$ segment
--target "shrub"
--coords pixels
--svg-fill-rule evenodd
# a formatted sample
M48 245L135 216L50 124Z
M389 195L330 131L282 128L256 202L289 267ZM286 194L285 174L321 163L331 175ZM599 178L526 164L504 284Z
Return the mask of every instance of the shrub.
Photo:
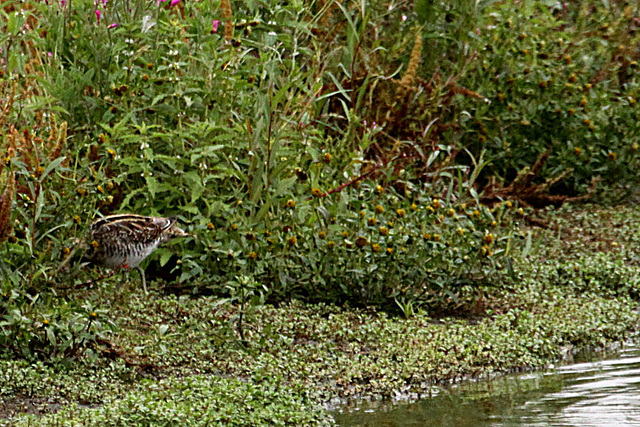
M127 15L119 5L108 5L101 9L101 22L85 22L94 13L92 5L77 5L77 13L54 17L46 41L60 67L49 69L52 95L61 101L71 121L90 130L73 136L72 144L86 146L88 166L94 171L93 180L82 183L84 193L109 202L93 207L107 213L113 209L181 216L199 238L188 242L177 268L179 282L221 290L235 276L251 276L268 287L272 301L294 296L395 306L395 300L432 300L435 295L457 295L455 287L484 280L496 267L506 266L512 240L501 213L497 217L477 202L469 167L443 170L454 157L446 145L423 152L423 169L413 169L404 158L412 143L379 158L372 158L369 144L380 139L383 128L360 121L357 104L345 104L346 89L318 97L317 83L326 77L315 72L315 61L324 61L328 76L337 76L349 61L360 71L365 50L348 48L342 62L335 62L331 55L316 57L309 48L313 30L327 51L340 42L329 38L304 5L270 10L249 5L233 7L236 42L231 42L228 32L205 28L202 22L227 21L229 12L206 4L164 8L141 2ZM365 12L354 6L319 11L322 22L339 22L347 40L358 40L372 52L383 47L378 41L369 42L370 25L383 18L385 10L377 3ZM399 84L409 89L420 60L420 33L402 24L417 39L408 70ZM351 77L353 90L366 91L369 85L357 76L340 73L337 83ZM453 209L454 215L437 214L426 209L433 197L442 197L441 212ZM158 249L161 266L171 261L172 249ZM378 65L380 80L393 58L382 58ZM347 114L339 118L333 111L336 103L345 105ZM384 206L385 213L369 217L376 205ZM486 235L494 236L488 244L482 243ZM423 239L429 232L440 239ZM382 225L390 231L380 235Z
M559 194L584 194L597 176L607 188L628 188L638 182L637 168L640 163L638 148L638 113L635 105L638 94L637 59L631 47L638 37L634 30L637 11L594 4L559 4L546 6L538 2L526 3L506 2L496 6L477 29L475 70L467 72L460 83L485 95L491 103L470 102L462 97L459 107L465 114L459 116L460 144L474 153L485 151L492 165L484 171L510 182L525 167L533 164L542 153L549 152L549 156L536 179L540 182L553 179L552 190Z
M613 184L633 181L634 150L620 148L635 135L631 112L623 111L634 86L632 76L618 86L595 84L586 92L587 73L576 77L582 91L559 86L561 78L572 79L573 68L562 71L558 65L568 62L542 29L509 45L492 41L503 36L516 7L510 2L492 5L493 14L465 3L451 6L421 2L392 9L380 2L296 4L165 2L134 1L126 3L30 3L23 13L10 4L1 9L9 24L1 40L8 58L3 76L2 147L4 159L0 233L8 254L3 265L3 292L10 296L0 307L8 323L2 338L12 352L75 356L98 342L101 330L95 320L86 328L87 313L99 313L97 302L84 307L65 291L84 281L78 260L89 223L100 215L122 211L178 217L195 237L157 250L155 260L171 270L184 289L211 291L237 299L243 305L253 298L275 302L291 298L373 305L410 314L414 308L453 308L502 280L499 270L513 271L512 261L519 238L516 227L526 212L517 202L495 200L484 206L480 187L495 177L507 183L552 146L553 151L537 179L562 176L568 191L581 192L592 174L606 173ZM580 102L586 95L595 132L583 150L590 155L609 146L613 153L579 165L574 161L576 142L556 142L576 135L587 116L565 121L564 108ZM556 13L536 3L524 12L541 15L540 26L555 28L560 19L578 23L577 16ZM539 50L540 55L510 56L510 46ZM37 341L48 315L55 338ZM596 56L581 65L591 73L598 68ZM562 103L560 116L548 119L553 103ZM622 91L611 109L603 108L615 91ZM576 58L587 48L569 45ZM510 109L509 96L524 100ZM78 341L80 330L91 334ZM62 350L57 339L69 340ZM516 25L532 25L522 18Z

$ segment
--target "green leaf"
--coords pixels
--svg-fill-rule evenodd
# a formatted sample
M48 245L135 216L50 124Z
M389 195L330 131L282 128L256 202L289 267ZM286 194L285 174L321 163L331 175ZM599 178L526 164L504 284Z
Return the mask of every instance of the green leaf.
M53 161L47 165L47 166L44 170L41 176L40 181L41 182L48 176L50 172L59 167L62 162L67 158L65 157L58 157Z
M38 222L42 213L42 210L44 206L45 202L45 192L41 191L40 191L37 198L36 203L36 211L34 219L35 222Z
M191 205L187 205L179 207L181 210L195 215L196 214L200 214L200 211L197 206Z
M226 145L219 144L217 145L207 146L193 150L191 157L191 163L193 164L199 159L203 157L208 157L213 156L216 152L224 149Z
M156 179L152 176L145 175L145 179L147 186L147 188L152 198L156 195L158 188L158 184Z
M9 14L7 25L7 32L10 34L15 35L22 27L24 23L24 19L21 12L16 12Z
M190 188L191 203L193 203L198 200L199 200L203 193L205 188L202 179L198 173L194 171L193 171L183 174L188 189Z
M130 200L136 195L141 193L143 189L141 188L137 188L136 190L130 191L124 199L122 203L121 207L125 207L130 206Z
M151 105L149 106L153 106L171 95L164 93L159 95L158 95L153 99Z
M293 177L287 179L279 180L276 192L276 196L281 196L286 194L290 192L290 190L296 182L297 181L297 177L293 176Z
M255 216L255 220L258 221L262 221L268 212L270 207L271 207L271 203L268 199L260 208Z
M55 334L52 327L48 327L44 330L46 330L47 341L48 340L50 344L55 345L56 343L56 339Z
M161 267L164 267L167 263L173 254L172 252L164 248L160 248L155 252L160 252L160 256L159 263Z

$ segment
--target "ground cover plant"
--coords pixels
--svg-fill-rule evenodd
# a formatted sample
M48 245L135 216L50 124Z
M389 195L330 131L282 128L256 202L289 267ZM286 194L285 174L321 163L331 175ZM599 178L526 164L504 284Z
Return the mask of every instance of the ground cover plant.
M4 358L43 362L56 367L101 365L111 358L125 358L128 368L189 365L185 359L169 360L165 350L174 344L168 313L179 316L192 310L226 308L213 317L189 315L185 321L206 337L210 353L230 345L241 357L258 357L273 337L256 333L256 322L280 304L294 311L313 302L328 316L342 306L366 311L362 323L374 323L367 310L382 311L378 316L509 315L490 311L494 300L520 295L505 329L520 323L533 328L546 321L518 310L531 287L527 275L540 276L519 260L545 248L524 225L538 223L533 208L588 199L612 201L627 196L638 179L637 44L638 9L632 5L531 2L259 2L130 1L126 2L2 2L0 72L0 246L0 352ZM193 237L157 250L146 270L161 291L148 304L133 296L135 279L122 273L89 287L99 273L81 265L89 222L114 211L178 217ZM578 294L567 299L569 314L581 304L593 304L593 314L619 310L597 339L592 331L562 332L542 344L514 344L512 355L497 356L496 366L537 365L556 355L560 343L589 344L621 338L632 322L625 304L637 295L633 269L625 270L625 261L608 253L596 262L585 253L579 280L568 261L557 264L557 279L582 292L594 289L591 303ZM154 345L131 344L129 326L117 320L124 306L161 321ZM458 376L437 368L430 374L409 374L425 381ZM399 383L379 388L372 373L364 389L392 391ZM221 394L231 384L206 376L193 381L213 382ZM201 331L198 322L216 327L212 337ZM383 333L415 333L394 327ZM255 365L245 371L229 373L246 378ZM276 388L274 394L304 393ZM127 383L135 400L135 379ZM127 355L143 351L140 361ZM283 381L294 383L300 379L289 375ZM282 397L284 412L292 401ZM327 337L308 338L311 345ZM477 372L464 368L460 376ZM197 405L201 395L185 405Z
M375 306L410 314L414 308L451 309L491 284L491 274L510 265L518 239L513 226L525 216L516 202L482 204L473 185L487 163L482 153L470 154L472 165L454 163L455 145L415 146L411 140L398 139L395 148L383 146L387 124L367 120L370 108L350 106L344 96L365 98L369 85L356 89L333 90L347 77L342 55L361 68L362 48L344 52L343 37L374 44L366 49L383 51L389 41L369 39L374 20L390 19L389 11L378 4L315 8L305 4L266 7L263 3L230 4L154 4L141 1L130 4L37 4L21 7L9 2L3 9L7 22L3 121L5 138L4 261L3 348L9 353L35 359L73 359L100 340L106 325L98 321L99 303L90 299L81 305L68 291L90 280L81 264L88 224L100 215L118 211L179 216L194 237L181 244L156 251L157 270L164 270L182 292L209 292L247 302L281 302L292 298ZM416 41L399 85L411 89L421 57L419 30L399 19L397 24ZM389 78L410 52L380 59L378 79ZM345 24L337 40L319 32L326 21ZM393 16L411 12L407 5L399 5ZM417 163L413 152L419 148L423 158ZM64 297L64 310L57 304Z
M117 325L102 359L92 367L80 363L62 371L49 364L3 361L1 382L3 413L18 425L71 425L109 422L120 425L185 419L185 414L200 414L189 418L188 425L224 425L230 415L241 425L266 424L264 414L273 414L274 420L302 420L316 426L331 422L319 404L363 397L410 400L431 394L438 385L520 369L542 367L577 348L601 348L635 336L638 264L628 261L637 256L639 210L635 206L615 209L565 209L544 215L550 228L536 230L536 240L547 243L524 271L521 283L507 291L490 294L483 302L482 316L435 318L422 311L407 319L372 309L294 302L279 307L261 305L244 317L245 342L232 339L240 306L209 296L168 295L154 290L147 296L122 292L120 283L110 282L97 289L81 291L81 298L98 297L111 309L100 317ZM247 397L246 393L252 394L254 411L237 411L236 403ZM605 224L619 223L621 232L612 246ZM586 221L592 225L593 234L574 240ZM184 391L184 383L193 386L193 393L176 400ZM203 411L203 402L216 402Z

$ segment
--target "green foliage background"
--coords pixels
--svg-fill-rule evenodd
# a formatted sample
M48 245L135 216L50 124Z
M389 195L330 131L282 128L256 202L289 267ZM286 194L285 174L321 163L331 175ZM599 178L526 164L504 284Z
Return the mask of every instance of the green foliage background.
M210 292L247 304L298 299L380 306L410 315L418 309L452 310L474 301L487 288L515 275L512 257L531 248L531 239L516 229L526 212L514 200L482 205L480 190L490 181L506 186L545 152L552 151L537 180L553 180L552 192L584 195L597 175L609 193L622 194L638 181L637 38L634 6L559 5L554 2L289 2L249 1L232 3L233 39L224 39L228 21L219 2L161 3L133 0L94 5L90 2L4 3L2 96L7 99L2 117L5 157L4 176L15 173L18 182L11 213L12 234L3 244L0 345L4 351L30 358L74 358L81 354L93 356L92 348L110 326L99 321L99 301L75 301L72 290L90 278L79 262L89 223L104 213L122 212L179 217L193 237L157 250L149 274L165 269L181 292ZM68 125L63 151L54 156L49 139L60 133L62 120Z

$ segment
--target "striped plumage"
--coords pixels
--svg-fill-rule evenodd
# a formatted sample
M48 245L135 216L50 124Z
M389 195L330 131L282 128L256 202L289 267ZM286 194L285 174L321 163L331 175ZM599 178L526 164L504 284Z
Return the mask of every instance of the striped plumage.
M177 218L149 217L132 214L116 214L99 219L92 223L90 229L90 252L87 257L93 262L101 264L110 268L135 268L139 270L142 278L143 287L146 293L146 282L144 274L139 264L162 243L176 237L189 236L186 232L176 226Z

